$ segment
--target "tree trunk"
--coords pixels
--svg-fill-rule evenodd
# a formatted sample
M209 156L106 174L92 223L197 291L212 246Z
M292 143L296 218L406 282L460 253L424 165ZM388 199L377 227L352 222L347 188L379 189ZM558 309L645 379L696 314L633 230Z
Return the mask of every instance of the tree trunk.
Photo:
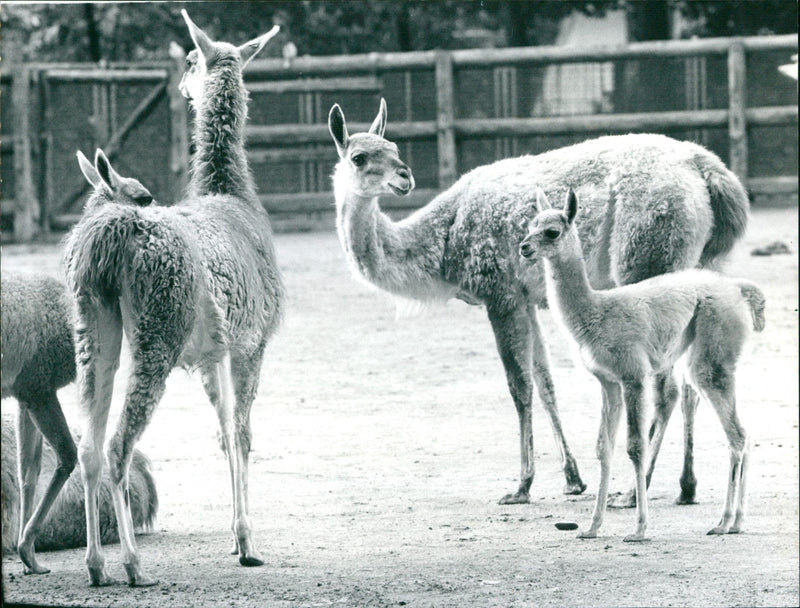
M408 3L404 2L399 5L395 19L395 24L398 47L399 52L406 52L414 50L412 38Z
M95 63L101 61L100 36L95 19L94 10L94 5L90 3L84 3L84 15L87 27L87 33L88 49L90 60Z
M629 33L631 41L668 40L672 38L671 25L671 10L669 0L649 0L645 2L632 2L627 4L627 11L629 27Z
M531 3L523 0L509 2L504 2L501 9L503 14L508 40L508 47L522 47L529 46L529 41L527 35L527 16L532 8Z

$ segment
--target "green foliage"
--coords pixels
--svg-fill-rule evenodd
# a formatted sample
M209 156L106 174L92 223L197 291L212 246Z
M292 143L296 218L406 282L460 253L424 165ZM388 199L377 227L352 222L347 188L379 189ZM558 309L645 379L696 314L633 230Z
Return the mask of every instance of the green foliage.
M690 25L682 34L683 38L695 35L699 37L780 34L796 33L798 29L798 5L797 1L776 0L740 1L736 2L713 0L696 0L689 2L680 2L679 6L683 16L690 20Z
M276 44L269 45L260 56L280 56L284 44L292 40L300 54L321 55L333 54L548 44L554 40L560 19L575 10L598 15L609 9L625 9L634 19L633 36L649 19L663 19L670 10L679 10L689 24L681 36L710 36L797 32L797 0L732 1L728 0L562 0L416 0L394 1L336 0L283 0L264 2L213 2L95 3L89 8L83 4L4 4L0 10L3 55L26 61L91 61L94 55L110 61L120 61L167 58L168 41L174 40L188 49L192 45L179 11L185 7L197 23L217 39L241 42L264 32L276 22L283 27Z

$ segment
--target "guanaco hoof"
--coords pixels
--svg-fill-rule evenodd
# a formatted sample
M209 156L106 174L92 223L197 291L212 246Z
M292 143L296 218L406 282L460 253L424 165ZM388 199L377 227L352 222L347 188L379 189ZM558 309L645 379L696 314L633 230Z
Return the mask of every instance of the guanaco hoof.
M27 575L38 574L46 574L50 572L50 569L42 566L37 563L31 566L25 565L23 570L23 574Z
M577 538L582 539L593 539L597 537L597 533L593 531L581 531L577 536Z
M157 585L159 581L156 579L144 575L140 575L134 579L129 579L128 584L131 587L148 587Z
M249 556L241 556L239 559L240 564L245 567L255 567L262 566L264 563L263 559L257 557Z
M565 486L563 492L566 495L578 495L583 493L586 489L587 485L579 479L576 481L568 482Z
M518 492L511 494L506 495L498 501L498 504L504 505L513 504L528 504L530 501L528 492L522 492L518 491Z
M125 569L128 576L128 585L132 587L146 587L156 585L158 580L146 575L140 571L139 567L134 565L124 564Z
M128 584L131 587L148 587L157 585L159 581L158 580L145 575L139 575L134 578L129 577Z
M633 543L644 542L648 542L651 540L639 534L632 534L624 537L623 540L624 542Z
M693 493L691 494L686 494L682 492L679 496L675 501L675 504L680 505L698 504Z
M29 547L24 547L22 544L18 549L19 555L23 563L23 573L27 575L32 574L45 574L50 572L51 570L39 564L36 558L31 542Z
M724 526L715 526L715 527L708 531L706 535L723 535L728 533L730 531Z
M103 568L96 568L88 567L90 582L90 586L95 587L101 587L119 585L120 581L107 576Z

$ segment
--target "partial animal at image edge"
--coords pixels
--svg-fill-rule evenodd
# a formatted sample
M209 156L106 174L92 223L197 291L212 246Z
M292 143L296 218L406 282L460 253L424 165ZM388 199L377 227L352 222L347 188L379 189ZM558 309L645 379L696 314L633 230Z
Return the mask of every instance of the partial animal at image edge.
M65 484L69 485L71 496L75 494L76 478L71 476L77 463L76 446L58 399L57 390L76 380L73 304L65 285L53 277L37 273L4 272L1 283L2 331L2 397L12 396L17 399L16 433L12 433L5 419L3 433L11 433L13 441L3 441L3 479L4 523L3 547L16 547L27 574L43 574L50 571L36 560L35 549L40 546L75 545L80 523L75 521L75 505L68 500L59 502L65 509L62 517L53 519L48 517ZM137 179L122 177L113 170L103 152L97 149L93 166L79 150L76 155L81 170L94 189L85 206L91 209L112 205L147 206L154 200L150 193ZM145 509L147 521L154 519L157 500L151 475L150 509ZM40 539L41 528L48 526L48 520L57 524L46 537ZM45 478L41 478L43 451L56 459L44 463ZM141 459L137 457L137 472L141 467ZM37 485L39 498L36 503Z
M85 511L83 489L78 465L57 496L34 542L35 551L46 551L82 547L86 545ZM4 555L16 552L20 519L19 498L19 485L17 479L17 444L13 416L4 414L2 418L2 485L0 489L2 513L2 546ZM138 448L133 455L130 473L130 498L132 515L137 535L154 533L158 512L158 495L151 462ZM105 471L99 494L100 530L103 543L115 543L119 541L116 519L113 509L108 476ZM41 495L45 489L44 480L48 479L57 465L55 454L50 446L44 442L41 465L42 474L37 489L37 495ZM79 439L78 435L73 433L74 438Z

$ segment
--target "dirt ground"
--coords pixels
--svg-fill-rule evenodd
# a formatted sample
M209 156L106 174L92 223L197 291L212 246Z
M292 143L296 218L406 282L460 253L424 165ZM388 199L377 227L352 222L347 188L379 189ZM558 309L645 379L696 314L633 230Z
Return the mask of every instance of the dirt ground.
M650 542L633 545L621 542L635 524L632 510L610 511L598 540L580 540L553 525L566 519L587 526L599 477L594 448L600 408L597 382L573 362L547 311L541 316L549 342L563 423L588 489L581 497L564 497L559 459L544 411L534 409L537 472L530 505L500 506L496 500L516 488L519 463L516 417L484 310L456 302L397 320L393 300L351 278L333 232L277 235L277 248L290 295L287 319L268 350L253 414L254 443L250 476L250 503L257 544L268 561L262 568L245 569L229 554L231 506L227 466L215 441L216 419L197 378L177 370L140 446L154 464L161 506L156 534L138 537L143 565L161 581L154 588L89 588L82 549L43 553L40 560L53 570L46 576L24 576L17 556L2 559L5 601L68 606L250 606L254 607L379 606L798 606L798 216L796 208L755 210L747 237L732 258L728 273L758 281L767 295L767 329L749 340L738 374L739 413L752 438L749 517L745 534L710 537L704 533L718 521L726 486L727 444L715 414L703 403L698 411L696 440L697 506L675 506L682 454L680 413L669 427L650 491ZM1 265L60 273L58 246L4 246ZM628 489L633 472L621 441L616 454L612 490ZM779 239L790 246L790 254L753 258L749 250ZM105 550L111 575L124 578L117 544ZM74 386L61 391L70 422L78 423ZM125 360L117 384L124 387ZM112 422L121 402L115 398Z

